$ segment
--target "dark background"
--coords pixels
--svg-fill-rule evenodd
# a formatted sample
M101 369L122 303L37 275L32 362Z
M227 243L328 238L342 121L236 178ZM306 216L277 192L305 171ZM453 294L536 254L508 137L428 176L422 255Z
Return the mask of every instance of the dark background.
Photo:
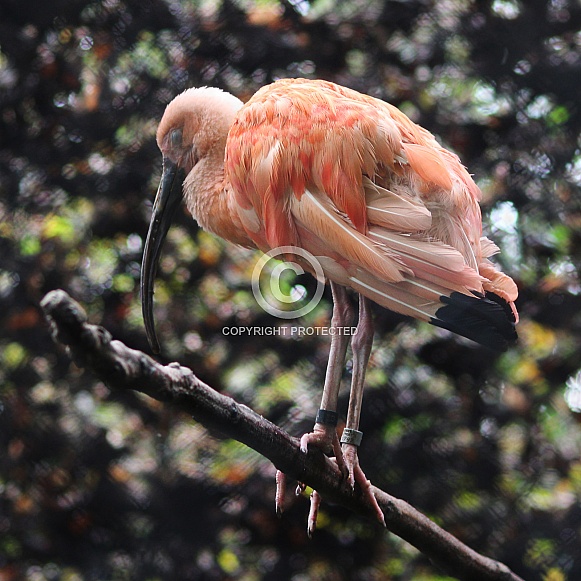
M581 580L581 430L580 296L581 228L581 108L581 6L572 0L281 2L196 2L184 0L33 1L1 0L0 17L0 580L212 580L217 579L444 580L422 555L395 536L341 508L324 503L315 539L306 539L307 498L293 496L281 521L274 516L274 467L241 445L218 439L180 413L133 393L116 393L73 365L51 340L38 306L46 291L63 287L87 308L92 322L102 324L129 346L147 351L138 297L139 263L161 162L153 137L166 102L187 87L208 84L247 98L275 77L302 76L332 80L394 103L459 154L482 189L485 232L503 248L498 262L519 283L520 344L501 356L439 330L378 309L376 337L362 415L361 464L373 483L408 501L476 550L502 561L527 580ZM327 338L226 337L224 327L278 325L257 306L248 283L257 257L204 234L183 211L167 241L156 290L156 315L165 358L191 366L200 377L298 435L310 429L319 400L328 348ZM327 296L303 324L326 326L331 309Z

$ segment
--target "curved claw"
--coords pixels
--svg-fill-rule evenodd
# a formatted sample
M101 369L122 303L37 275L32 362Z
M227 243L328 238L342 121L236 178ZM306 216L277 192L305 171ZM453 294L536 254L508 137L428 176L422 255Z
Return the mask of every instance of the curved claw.
M357 452L357 447L351 444L344 444L343 454L346 467L348 471L348 479L352 489L354 489L356 483L360 486L363 494L368 500L380 523L384 526L386 526L384 514L380 507L371 487L371 483L366 476L359 464Z
M302 495L306 489L307 485L305 483L299 482L298 481L295 491L295 495L298 496Z
M307 533L309 538L312 538L316 528L318 513L321 501L321 497L317 491L313 490L313 491L310 497L310 507L307 526Z

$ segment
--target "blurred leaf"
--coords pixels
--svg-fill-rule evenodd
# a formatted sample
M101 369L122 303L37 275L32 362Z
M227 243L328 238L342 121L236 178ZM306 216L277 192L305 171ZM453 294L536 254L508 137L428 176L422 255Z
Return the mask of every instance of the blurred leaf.
M562 125L566 123L570 118L570 114L568 108L564 106L557 106L550 111L548 115L548 119L550 124L557 125Z
M232 550L224 548L220 552L217 557L217 561L219 565L224 572L228 574L233 574L237 572L240 567L240 563L238 558Z
M4 346L0 357L1 357L3 365L8 369L13 369L22 365L25 361L27 357L26 349L20 344L16 342L11 342Z
M116 292L123 293L128 293L134 290L135 284L135 279L131 276L127 274L115 274L112 279L112 290Z
M45 220L42 234L46 238L57 238L67 245L72 243L75 241L76 237L74 225L70 219L66 217L57 215L51 215Z
M33 256L38 254L41 250L41 244L40 240L37 235L32 234L28 234L23 236L20 242L20 253L24 256Z

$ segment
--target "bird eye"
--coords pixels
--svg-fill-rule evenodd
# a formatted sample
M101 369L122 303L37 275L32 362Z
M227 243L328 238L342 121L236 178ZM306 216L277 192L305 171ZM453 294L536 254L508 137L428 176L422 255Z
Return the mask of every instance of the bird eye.
M171 145L174 149L175 148L181 147L182 143L182 130L180 129L174 129L173 131L172 129L170 136Z

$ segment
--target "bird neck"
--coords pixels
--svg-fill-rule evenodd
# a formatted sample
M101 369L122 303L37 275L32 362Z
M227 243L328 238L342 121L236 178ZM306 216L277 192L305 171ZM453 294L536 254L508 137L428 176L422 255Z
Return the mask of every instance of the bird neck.
M183 185L185 199L188 210L202 228L236 244L247 246L253 246L252 242L244 233L244 229L239 219L233 203L231 188L226 183L224 177L224 151L220 154L209 156L199 161L186 178Z

